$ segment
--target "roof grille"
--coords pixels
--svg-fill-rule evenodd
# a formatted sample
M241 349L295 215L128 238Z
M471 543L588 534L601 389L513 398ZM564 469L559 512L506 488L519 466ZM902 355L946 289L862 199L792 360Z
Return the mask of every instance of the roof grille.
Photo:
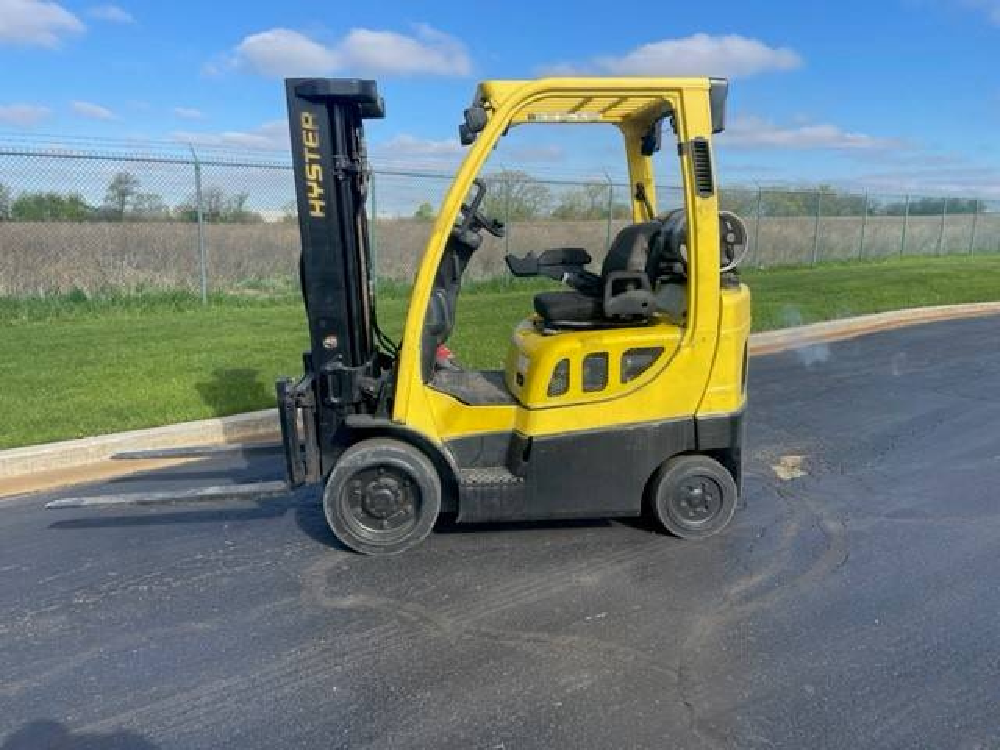
M691 152L696 190L699 197L710 197L714 192L714 185L710 146L708 140L704 138L694 138L691 143Z

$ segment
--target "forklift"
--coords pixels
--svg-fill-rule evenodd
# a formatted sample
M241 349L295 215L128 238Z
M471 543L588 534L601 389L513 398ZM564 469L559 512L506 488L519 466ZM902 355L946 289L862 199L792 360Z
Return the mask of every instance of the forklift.
M286 84L301 243L300 280L310 339L301 379L281 379L276 386L287 481L209 488L178 494L55 501L53 507L157 503L277 494L305 485L322 485L324 514L337 539L360 554L395 554L427 538L440 514L454 514L458 523L638 516L647 512L678 538L699 539L722 531L734 515L741 487L743 428L751 302L736 268L748 245L745 225L735 214L720 210L711 138L724 129L728 82L718 78L552 78L480 82L458 130L467 153L438 214L415 277L401 343L392 341L377 324L366 199L369 178L363 121L384 116L384 104L371 80L292 78ZM502 238L506 227L483 210L488 184L477 176L495 145L509 129L538 123L609 125L621 131L627 157L632 222L615 236L599 269L583 248L559 247L505 258L514 277L547 277L565 288L539 292L510 337L503 371L477 371L442 365L438 353L453 331L463 273L487 234ZM665 147L676 152L683 181L684 208L658 213L652 156Z

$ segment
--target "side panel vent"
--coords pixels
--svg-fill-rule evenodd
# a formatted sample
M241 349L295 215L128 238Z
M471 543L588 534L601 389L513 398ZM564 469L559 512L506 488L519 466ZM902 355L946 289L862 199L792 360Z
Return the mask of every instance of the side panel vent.
M547 390L547 396L552 397L560 396L567 393L569 386L569 359L562 359L556 366L550 379Z
M714 182L710 144L706 138L694 138L691 143L691 152L696 191L699 197L710 197L714 192Z
M608 374L609 356L607 352L589 353L584 358L582 364L582 391L587 392L595 392L604 390L608 384Z
M625 384L639 377L653 365L663 352L663 347L637 347L628 350L622 354L620 370L620 383Z

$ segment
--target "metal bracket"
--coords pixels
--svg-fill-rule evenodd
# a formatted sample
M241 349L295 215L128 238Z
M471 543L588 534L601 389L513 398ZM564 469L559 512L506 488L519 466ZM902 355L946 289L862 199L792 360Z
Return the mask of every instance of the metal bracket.
M320 473L320 459L316 435L316 408L313 377L308 375L296 383L287 379L280 380L276 383L279 418L286 459L286 472L288 484L293 488L307 482L319 481ZM300 413L301 417L302 436L299 435Z
M367 165L363 159L354 159L341 155L336 155L332 157L333 167L333 175L339 179L344 179L348 177L360 174L362 175L367 174L368 170Z

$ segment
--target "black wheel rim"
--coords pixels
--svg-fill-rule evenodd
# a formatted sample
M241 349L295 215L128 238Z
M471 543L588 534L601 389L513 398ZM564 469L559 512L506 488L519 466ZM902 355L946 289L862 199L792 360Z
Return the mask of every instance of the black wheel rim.
M719 516L723 508L723 489L716 480L708 476L696 475L682 480L670 498L671 514L677 522L690 529L699 529L708 525Z
M352 475L342 489L341 498L345 521L355 534L369 541L385 544L404 539L417 524L421 502L421 494L418 486L406 471L392 465L378 465L361 470Z

